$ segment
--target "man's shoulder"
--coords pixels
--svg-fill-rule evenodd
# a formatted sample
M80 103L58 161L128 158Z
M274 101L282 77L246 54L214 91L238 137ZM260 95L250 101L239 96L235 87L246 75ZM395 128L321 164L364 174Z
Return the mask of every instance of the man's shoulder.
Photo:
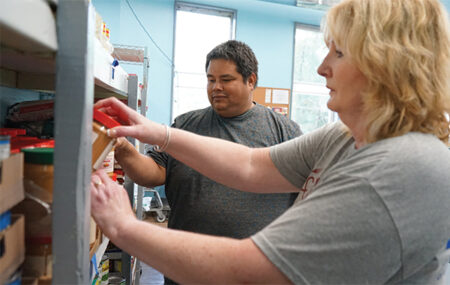
M286 116L281 114L274 111L270 108L264 106L257 103L255 107L258 113L262 114L274 121L279 125L280 125L293 130L297 133L301 134L300 126L297 123Z
M197 122L201 119L202 119L206 116L211 116L213 112L211 107L210 106L205 108L191 111L184 113L176 117L174 121L174 126L178 128L182 128L184 126Z

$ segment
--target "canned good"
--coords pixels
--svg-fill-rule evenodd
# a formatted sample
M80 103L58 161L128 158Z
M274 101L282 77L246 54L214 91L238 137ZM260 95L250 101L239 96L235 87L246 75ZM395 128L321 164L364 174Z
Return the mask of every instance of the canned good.
M53 148L26 148L21 150L24 154L24 178L28 179L32 181L43 189L49 194L46 202L52 202L53 187L54 173L53 158L54 150Z

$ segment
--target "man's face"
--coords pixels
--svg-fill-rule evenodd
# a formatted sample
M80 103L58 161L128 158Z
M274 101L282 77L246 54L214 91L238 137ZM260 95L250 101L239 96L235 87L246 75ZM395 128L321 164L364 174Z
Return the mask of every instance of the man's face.
M222 117L233 117L243 114L253 106L252 92L254 89L254 84L257 76L253 73L244 84L242 75L237 72L236 64L232 61L223 59L215 59L210 61L207 71L207 80L208 78L207 88L208 98L213 109Z

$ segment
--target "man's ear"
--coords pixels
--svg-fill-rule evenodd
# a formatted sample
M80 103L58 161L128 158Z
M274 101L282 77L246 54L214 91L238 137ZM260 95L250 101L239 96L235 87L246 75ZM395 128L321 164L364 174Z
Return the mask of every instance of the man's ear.
M256 78L256 74L254 73L253 73L248 77L247 82L252 91L255 89Z

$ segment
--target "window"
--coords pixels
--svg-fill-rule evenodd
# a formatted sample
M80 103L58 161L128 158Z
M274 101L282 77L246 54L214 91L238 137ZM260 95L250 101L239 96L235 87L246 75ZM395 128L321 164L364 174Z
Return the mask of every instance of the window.
M297 0L297 6L301 7L305 7L310 8L322 10L327 10L332 6L339 3L340 0Z
M294 69L293 79L292 112L291 118L300 125L304 133L309 132L337 119L336 114L327 108L327 103L329 96L329 90L325 87L326 83L325 78L317 74L317 69L328 52L323 39L323 35L317 27L302 25L298 24L296 27L295 40Z
M205 71L206 56L209 51L217 45L230 39L234 39L235 33L235 11L218 9L211 7L193 5L185 3L176 3L176 9L175 45L173 93L172 112L172 120L177 116L186 112L197 109L206 107L210 105L207 96L206 85L207 83Z

